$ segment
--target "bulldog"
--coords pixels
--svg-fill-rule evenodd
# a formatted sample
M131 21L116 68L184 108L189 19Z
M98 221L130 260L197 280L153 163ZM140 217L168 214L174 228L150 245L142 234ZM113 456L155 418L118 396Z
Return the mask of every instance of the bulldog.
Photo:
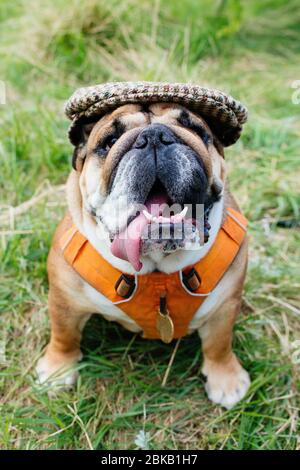
M217 121L189 105L185 106L179 99L148 100L123 98L117 104L97 114L76 111L76 122L69 134L74 145L73 166L66 185L68 211L56 230L47 263L49 282L49 312L51 323L51 340L37 366L39 381L71 386L77 379L76 363L81 359L80 342L84 326L92 314L99 313L107 320L117 322L130 331L151 339L159 338L167 342L197 330L202 341L203 361L202 373L206 376L205 389L210 400L229 409L245 396L250 383L249 377L232 350L232 333L235 319L240 310L242 291L247 267L247 250L246 223L233 196L229 191L224 158L225 132L220 133ZM198 207L203 208L199 217Z

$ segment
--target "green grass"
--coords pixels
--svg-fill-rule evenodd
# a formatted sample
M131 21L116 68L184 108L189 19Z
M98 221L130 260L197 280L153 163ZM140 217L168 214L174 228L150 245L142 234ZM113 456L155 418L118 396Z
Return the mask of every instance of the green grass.
M299 79L299 57L300 11L296 0L237 1L175 0L169 1L105 0L46 0L42 3L34 0L2 0L0 7L0 79L6 82L7 104L0 107L1 216L6 215L8 206L18 206L51 186L54 190L20 215L1 225L0 318L0 449L133 449L137 435L142 429L148 434L151 449L300 449L299 426L299 367L296 363L293 342L300 339L299 258L300 229L279 229L275 223L281 219L299 220L299 188L300 108L292 103L292 81ZM88 323L83 340L84 358L80 365L80 379L75 391L50 398L46 391L35 387L34 365L49 337L47 310L47 283L45 263L53 231L65 209L64 193L55 187L64 183L70 168L71 148L66 136L68 123L62 112L63 103L76 87L104 81L131 79L192 81L229 91L249 106L250 117L242 139L227 151L226 158L232 189L250 222L250 258L242 311L235 328L234 348L252 377L252 385L246 399L230 411L225 411L207 401L200 372L201 356L200 344L196 334L182 340L165 387L161 385L174 345L166 346L156 341L145 341L98 317Z

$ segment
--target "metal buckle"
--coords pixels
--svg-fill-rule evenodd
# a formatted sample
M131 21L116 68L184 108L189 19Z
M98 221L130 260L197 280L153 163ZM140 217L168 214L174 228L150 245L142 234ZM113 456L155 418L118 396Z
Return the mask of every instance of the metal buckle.
M199 287L201 284L201 278L195 268L192 268L189 272L185 273L186 272L181 273L183 274L183 282L186 287L192 292L196 291Z
M129 277L128 275L122 274L115 284L115 290L118 295L124 298L129 298L132 294L135 288L135 282L134 277Z

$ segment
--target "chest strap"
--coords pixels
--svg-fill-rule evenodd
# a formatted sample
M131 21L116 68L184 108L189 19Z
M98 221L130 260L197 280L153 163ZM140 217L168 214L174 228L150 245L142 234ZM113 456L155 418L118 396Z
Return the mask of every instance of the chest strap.
M160 306L161 297L165 298L168 311L174 325L173 337L177 338L185 335L188 331L189 323L203 302L216 286L230 266L238 252L246 234L247 220L243 215L232 208L228 208L226 218L217 235L214 244L206 255L193 265L181 271L168 274L160 272L138 275L132 275L122 272L113 266L100 255L86 238L73 226L63 234L60 243L65 259L83 279L121 309L141 327L146 338L160 338L156 323L157 312Z

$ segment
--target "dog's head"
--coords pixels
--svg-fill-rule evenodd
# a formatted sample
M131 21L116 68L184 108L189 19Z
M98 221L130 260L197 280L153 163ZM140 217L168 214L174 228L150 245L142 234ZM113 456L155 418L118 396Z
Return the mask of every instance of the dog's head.
M197 206L208 208L221 197L224 183L224 162L222 145L204 120L181 105L166 103L156 103L147 105L129 104L121 106L97 120L78 126L72 137L76 144L73 159L73 166L80 174L79 182L84 209L89 212L101 230L108 234L107 240L114 256L128 260L137 272L141 267L141 257L150 255L158 250L166 254L177 250L190 249L192 244L198 243L202 239L196 222Z

